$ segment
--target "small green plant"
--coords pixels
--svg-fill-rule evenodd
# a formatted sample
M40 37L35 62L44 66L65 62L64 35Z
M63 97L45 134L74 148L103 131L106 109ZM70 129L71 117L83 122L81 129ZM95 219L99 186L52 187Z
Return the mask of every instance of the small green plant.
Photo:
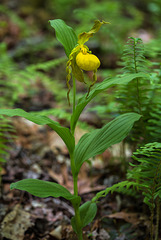
M161 83L160 73L155 74L156 68L155 70L153 66L152 72L149 79L147 78L138 78L121 87L118 91L119 105L121 113L130 112L135 112L141 114L143 117L140 119L132 130L130 136L131 142L135 143L135 145L140 144L144 144L150 142L160 142L160 129L161 123L160 116L161 110L160 87ZM147 60L144 55L144 46L142 40L143 39L130 37L126 45L125 45L122 59L124 68L123 69L123 74L134 73L148 73L150 69L152 63ZM157 69L157 72L160 72L160 69Z
M159 224L160 213L161 191L161 143L153 142L155 143L149 143L144 146L139 148L136 152L133 153L133 157L132 157L136 162L137 160L137 164L130 164L132 167L132 169L128 171L127 177L128 179L132 179L134 181L138 184L137 190L142 192L142 193L144 197L144 203L148 205L151 213L151 225L150 230L151 240L156 239L154 240L158 240ZM156 217L155 238L154 237L154 216L157 216ZM154 214L155 208L156 210L156 215Z
M14 129L9 119L5 118L2 115L0 118L0 189L1 187L1 179L3 167L3 164L6 163L7 158L8 160L9 155L8 151L10 147L6 145L13 141L13 137L15 137L10 134L14 132Z
M39 125L47 125L55 131L62 138L68 149L71 162L71 170L73 178L73 194L69 192L66 188L54 182L43 181L36 179L25 179L11 184L11 189L17 189L27 191L35 196L45 198L50 196L55 197L62 197L70 201L73 206L75 212L75 216L71 220L72 227L77 235L79 240L83 240L83 234L82 229L94 219L97 211L97 205L96 203L99 197L105 196L109 192L109 188L106 190L97 194L92 200L81 205L81 197L79 196L77 182L80 169L83 163L95 156L104 152L109 147L112 145L122 141L128 134L133 126L134 122L138 121L141 116L140 114L131 112L123 114L104 125L102 128L94 130L82 136L77 145L75 143L75 128L81 113L88 103L98 94L116 84L124 84L129 82L136 78L144 77L148 77L148 75L143 73L138 73L128 74L121 77L108 78L100 83L96 84L96 72L100 62L98 58L89 51L88 47L84 43L88 41L100 28L106 22L95 21L94 25L89 32L83 32L77 36L72 28L66 25L65 22L60 19L50 21L51 26L55 29L57 38L63 45L68 58L67 67L67 80L68 92L67 96L69 102L69 94L71 87L69 83L72 74L73 85L72 104L73 105L70 123L70 128L63 127L59 123L52 120L46 116L39 114L26 112L21 109L1 109L0 113L11 117L14 116L18 116L23 117ZM77 101L76 86L76 79L84 83L83 70L89 70L93 71L93 81L89 86L86 94ZM127 185L127 181L121 183L122 189ZM112 189L119 189L120 183Z

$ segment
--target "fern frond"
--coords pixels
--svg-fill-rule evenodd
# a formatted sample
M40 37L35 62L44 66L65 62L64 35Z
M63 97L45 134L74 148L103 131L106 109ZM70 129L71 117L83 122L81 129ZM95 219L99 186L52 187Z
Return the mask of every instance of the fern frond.
M144 202L150 207L154 207L155 205L155 201L154 201L158 196L161 200L161 143L153 142L155 143L151 143L147 144L139 149L134 153L133 154L133 159L139 163L140 164L132 164L132 169L128 171L127 178L132 180L133 181L135 180L139 185L139 189L142 193L144 196Z
M129 84L125 85L120 89L119 88L118 97L120 104L121 112L125 113L131 111L139 113L143 116L140 121L136 123L129 137L128 141L134 140L132 141L136 143L144 143L157 141L160 142L161 140L161 117L160 119L161 111L161 97L160 99L161 91L161 80L160 76L156 74L151 74L151 80L141 78L133 80ZM122 71L126 74L141 72L147 72L149 71L148 67L149 63L146 59L144 55L144 47L141 39L135 38L130 38L126 45L124 50L122 59L124 67Z
M102 191L96 194L96 195L92 200L92 202L96 202L99 198L104 197L105 197L110 193L116 192L132 196L136 196L136 190L139 186L139 184L135 182L131 181L124 181L117 183L110 187L109 187Z
M13 142L12 133L15 132L12 125L11 124L10 120L7 119L3 117L1 117L0 120L0 127L1 125L0 130L0 184L1 182L1 175L2 167L3 163L5 163L9 155L8 150L10 149L8 145L12 140Z

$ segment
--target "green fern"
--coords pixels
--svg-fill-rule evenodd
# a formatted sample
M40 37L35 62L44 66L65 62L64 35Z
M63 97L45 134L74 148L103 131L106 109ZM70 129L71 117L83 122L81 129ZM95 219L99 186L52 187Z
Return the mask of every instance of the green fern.
M128 171L127 176L128 180L117 183L110 187L109 187L102 191L97 193L95 197L91 201L96 202L99 198L104 197L110 193L117 192L122 194L129 195L134 197L138 197L138 193L141 192L144 197L143 202L149 206L151 213L151 227L150 232L151 236L151 240L153 240L154 231L153 227L154 217L154 211L156 207L156 221L155 236L155 240L158 240L159 224L160 203L161 199L161 143L154 142L147 144L139 149L133 154L133 158L138 164L130 164L132 169Z
M146 126L147 136L147 141L152 141L161 142L161 104L161 75L155 74L154 73L152 80L154 81L152 81L151 100L147 110L149 111L149 114L150 116L147 122L147 128Z
M132 158L139 163L138 165L134 164L129 164L132 166L132 170L128 170L127 178L130 179L135 180L138 184L139 182L140 189L145 197L144 196L144 201L150 208L155 207L155 200L158 196L161 200L161 143L153 142L155 143L151 143L147 144L139 149L134 153Z
M0 121L0 187L1 185L1 177L2 173L3 165L7 160L9 156L8 149L9 151L9 145L13 140L14 136L13 132L14 134L15 131L11 123L8 119L1 116Z
M102 191L97 193L95 197L92 200L92 202L96 202L99 198L105 197L110 193L116 192L132 196L136 196L136 189L138 188L139 184L133 181L134 182L130 181L124 181L117 183L110 187L109 187Z
M137 164L131 164L132 168L132 169L128 171L127 178L137 182L138 184L138 190L141 191L144 197L144 203L148 205L150 209L151 213L151 230L150 228L151 239L153 240L154 230L153 226L154 218L154 211L156 208L156 221L155 236L155 240L158 240L159 224L160 211L161 191L161 143L153 142L155 143L151 143L147 144L136 151L133 155L133 159L139 163Z
M160 94L160 89L158 86L158 78L156 74L151 74L151 82L149 79L137 78L121 88L118 92L121 112L127 112L131 111L139 113L143 116L140 121L138 121L130 135L130 139L138 143L145 143L153 141L161 141L160 128L161 124L160 119L161 103L161 99L159 98ZM140 38L130 38L125 47L124 51L123 58L122 57L124 67L123 70L124 74L143 72L148 73L150 64L144 57L144 46Z
M43 84L51 90L49 91L53 91L56 96L56 98L62 99L62 95L64 94L65 95L63 91L63 84L61 84L58 80L54 80L46 74L46 72L60 65L66 61L65 57L61 57L58 59L56 59L48 61L34 65L29 65L27 68L20 70L17 64L15 64L13 60L12 60L7 52L6 44L2 43L0 45L1 58L0 59L0 96L3 96L0 100L1 106L3 106L7 103L8 106L12 107L15 103L19 101L19 96L25 95L27 93L29 96L31 93L31 84L36 83L37 79L43 79ZM56 93L55 89L59 89ZM32 92L35 91L33 87Z
M121 106L122 112L128 112L132 110L132 111L143 114L145 110L145 107L148 103L148 91L147 87L149 84L149 80L145 79L137 78L136 79L132 81L121 89L120 96L122 102ZM122 58L124 67L123 68L123 73L126 74L143 72L147 73L147 61L145 60L144 53L144 47L141 39L139 38L133 38L131 37L125 46L123 56Z

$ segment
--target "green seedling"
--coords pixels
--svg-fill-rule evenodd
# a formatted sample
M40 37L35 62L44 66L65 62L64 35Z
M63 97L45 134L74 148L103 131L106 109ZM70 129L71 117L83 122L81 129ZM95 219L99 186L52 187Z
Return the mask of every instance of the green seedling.
M36 179L25 179L11 184L11 189L17 189L29 192L30 193L35 196L43 198L50 197L62 197L70 201L73 206L75 213L71 220L71 224L79 240L83 240L83 228L90 223L94 219L97 212L97 202L100 197L103 197L108 194L111 188L99 193L91 200L82 204L81 199L78 192L78 188L77 184L79 171L83 163L99 154L103 153L107 148L114 144L121 142L128 134L133 126L134 122L140 119L141 115L132 112L123 114L109 122L101 128L92 131L83 135L76 146L75 141L75 128L81 113L88 103L98 94L112 86L118 84L125 84L136 78L147 77L147 75L143 73L137 73L125 75L121 77L108 78L101 82L96 84L96 72L100 64L100 60L94 55L91 52L85 44L95 33L97 33L102 25L106 24L106 22L95 21L94 25L90 31L82 33L77 36L72 28L66 25L64 21L59 19L49 21L51 25L55 30L57 39L59 40L64 47L68 59L67 64L67 82L68 90L67 97L69 102L69 95L71 88L69 82L71 78L73 82L72 86L73 90L72 101L72 111L70 123L70 128L63 127L58 123L45 116L33 113L28 113L21 109L1 109L0 114L11 116L18 116L23 117L39 125L47 125L55 131L63 140L69 152L71 164L71 170L73 178L73 182L74 194L70 193L68 189L54 182L43 181ZM76 86L76 79L84 84L84 71L93 71L93 80L87 91L87 93L77 101ZM127 182L123 182L122 185L127 185ZM119 184L114 188L119 188Z

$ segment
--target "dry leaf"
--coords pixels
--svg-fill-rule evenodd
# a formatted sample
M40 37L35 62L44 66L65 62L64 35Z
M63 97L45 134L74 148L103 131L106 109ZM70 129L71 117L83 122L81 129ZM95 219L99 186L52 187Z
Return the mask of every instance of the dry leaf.
M113 214L108 215L108 218L112 218L121 219L125 220L125 221L134 225L136 225L140 223L140 221L137 213L130 213L122 212L118 212Z
M62 232L61 234L62 230L62 226L60 225L56 228L51 232L50 231L50 235L57 239L62 239Z
M18 203L11 212L6 215L2 223L1 229L2 233L1 231L2 236L12 240L23 240L25 231L31 226L33 225L31 222L29 213L21 209L20 205Z

